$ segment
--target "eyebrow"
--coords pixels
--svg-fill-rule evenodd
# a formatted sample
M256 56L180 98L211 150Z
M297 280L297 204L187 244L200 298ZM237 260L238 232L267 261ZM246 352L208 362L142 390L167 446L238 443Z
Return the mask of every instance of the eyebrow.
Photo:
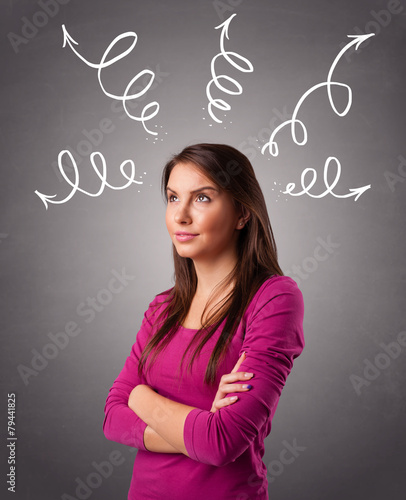
M207 189L212 190L216 192L219 192L218 189L215 188L211 186L204 186L192 191L189 192L192 194L196 193L200 191L207 190ZM174 192L172 193L177 194L176 191L175 191L168 186L167 186L166 190L169 191Z

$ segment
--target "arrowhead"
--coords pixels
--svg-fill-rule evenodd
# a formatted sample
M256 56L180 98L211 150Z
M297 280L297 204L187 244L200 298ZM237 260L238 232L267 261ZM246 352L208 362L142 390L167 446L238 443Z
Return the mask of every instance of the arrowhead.
M43 202L47 211L48 207L48 200L55 197L57 195L52 195L48 196L44 194L39 192L36 190L35 192Z
M78 45L78 41L77 43L70 35L67 31L64 24L63 23L62 28L64 38L63 43L63 49L66 45L66 43L67 41L69 45L72 44Z
M375 33L369 33L371 34L355 35L346 35L350 38L353 38L357 40L357 42L355 46L355 50L357 50L360 44L362 43L369 38L375 35Z
M215 28L216 29L222 28L223 27L225 28L224 32L226 36L227 39L229 39L228 32L229 25L231 21L231 20L237 15L234 13L227 19L222 23Z
M368 185L358 188L349 189L349 190L352 194L356 194L354 201L358 201L356 200L367 190L371 188L371 185Z

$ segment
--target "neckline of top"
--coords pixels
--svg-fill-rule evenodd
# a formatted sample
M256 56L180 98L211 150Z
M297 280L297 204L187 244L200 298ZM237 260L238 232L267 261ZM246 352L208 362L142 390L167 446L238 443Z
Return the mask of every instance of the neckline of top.
M179 325L179 327L185 330L190 331L197 331L200 329L196 328L189 328L182 326L184 325Z
M280 276L275 274L273 275L272 275L265 280L258 289L255 295L257 295L259 291L263 288L268 281L274 279L274 278ZM187 331L197 332L200 329L196 328L189 328L182 326L184 325L179 325L179 329L180 328ZM247 311L253 302L254 296L250 302L247 307Z

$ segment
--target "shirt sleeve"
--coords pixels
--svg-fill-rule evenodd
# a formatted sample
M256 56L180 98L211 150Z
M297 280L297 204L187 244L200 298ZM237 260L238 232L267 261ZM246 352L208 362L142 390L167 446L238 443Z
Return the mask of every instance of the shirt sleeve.
M245 351L246 358L238 370L255 373L249 382L252 386L251 391L228 394L237 395L239 399L234 403L213 413L207 410L193 409L187 416L184 427L184 438L185 446L190 458L203 463L218 466L223 466L236 460L252 443L268 419L272 419L283 388L293 365L293 360L300 355L304 347L303 322L304 310L303 295L292 278L282 276L268 282L260 293L252 311L246 321L246 332L240 355Z
M124 367L110 389L105 405L104 412L103 431L107 439L146 451L143 438L145 429L148 425L134 412L128 407L128 402L129 396L133 388L137 385L146 383L144 376L138 377L138 363L142 352L152 332L153 318L154 311L157 301L157 296L150 304L147 311L145 312L141 327L136 337L136 341L132 347L130 354L127 358Z

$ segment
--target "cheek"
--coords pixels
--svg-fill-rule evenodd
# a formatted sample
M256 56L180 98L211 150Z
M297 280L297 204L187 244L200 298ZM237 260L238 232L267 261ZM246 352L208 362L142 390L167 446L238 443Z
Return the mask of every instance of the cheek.
M216 211L211 211L208 210L204 211L197 211L194 215L193 220L196 226L201 230L209 233L213 231L216 231L221 224L219 222L219 218L221 218L221 214Z
M171 219L170 214L168 209L167 208L165 215L165 222L168 229L171 227Z
M209 215L207 221L208 225L212 231L217 233L215 234L220 234L226 232L228 233L230 231L233 224L234 214L229 211L231 210L223 209Z

